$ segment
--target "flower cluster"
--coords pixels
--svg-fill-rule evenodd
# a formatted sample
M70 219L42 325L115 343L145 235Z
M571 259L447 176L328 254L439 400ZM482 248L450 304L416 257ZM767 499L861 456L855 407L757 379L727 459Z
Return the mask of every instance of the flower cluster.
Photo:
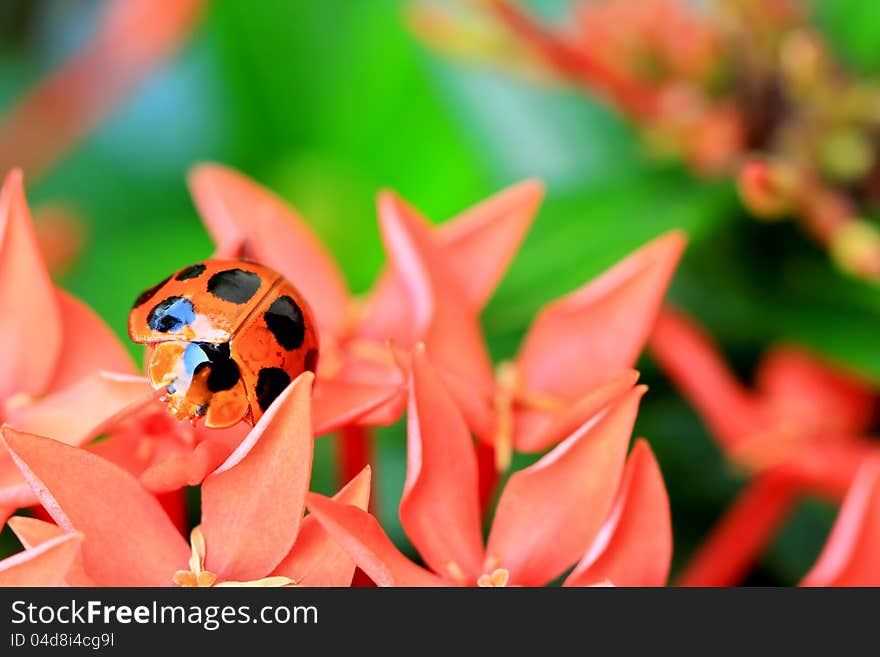
M820 34L810 24L807 11L800 0L690 2L686 0L575 0L565 29L547 26L527 12L521 0L453 1L442 4L424 2L416 12L416 29L429 41L445 49L515 62L530 61L546 72L581 87L603 99L635 123L656 153L681 159L700 176L727 176L736 178L742 200L751 213L764 221L793 217L812 238L829 250L838 265L850 273L874 281L880 280L880 230L865 218L878 207L877 170L877 138L880 86L844 72Z
M238 173L216 165L202 165L190 177L194 197L221 256L260 260L295 281L310 301L320 330L322 355L316 375L306 372L292 383L253 428L210 429L174 421L111 332L88 308L53 286L39 250L19 172L10 173L0 194L2 302L23 311L9 314L0 328L11 348L2 380L3 450L0 460L0 507L25 550L0 563L0 583L44 585L348 585L357 565L378 584L545 584L570 570L566 584L664 584L673 550L668 502L658 466L644 440L627 455L639 400L644 391L632 369L649 335L685 240L676 232L659 238L581 288L543 308L514 360L492 367L478 318L532 221L543 194L538 182L517 184L436 227L390 191L379 194L379 224L390 262L365 299L353 299L332 259L297 214L281 200ZM369 427L394 423L405 411L408 418L408 475L400 512L406 531L435 575L399 555L370 513ZM339 430L344 445L357 440L339 469L345 484L333 500L308 493L314 438ZM512 451L548 450L535 464L510 475L495 509L492 532L484 549L482 531L499 474L507 474ZM183 487L201 486L201 523L188 524ZM23 507L32 514L8 517Z
M539 311L514 359L492 365L478 319L541 204L541 185L530 181L510 188L436 226L390 191L378 195L379 226L389 262L364 300L352 297L336 264L295 210L245 176L219 165L201 165L192 174L190 188L220 256L256 259L294 281L311 302L322 340L319 368L295 379L252 428L210 429L173 420L110 330L86 306L52 285L40 251L18 171L8 175L0 196L0 303L19 310L0 319L8 363L0 376L2 443L0 455L0 512L24 549L0 562L1 585L214 586L348 586L358 568L380 586L632 585L661 586L667 582L673 548L670 510L661 471L645 439L629 445L641 397L646 391L633 367L645 345L702 413L732 459L753 474L753 484L682 578L688 584L732 583L740 576L797 494L817 491L845 501L825 550L804 584L876 584L880 575L880 456L865 438L875 396L866 385L793 348L779 348L768 357L753 394L737 383L704 335L679 312L660 307L685 242L678 232L659 237L596 278ZM406 414L407 474L399 510L401 525L421 557L414 563L395 546L370 508L372 427L393 423ZM338 431L343 446L339 492L332 499L309 491L315 438ZM185 486L200 486L201 521L192 525L183 492ZM514 452L543 452L531 465L510 473Z

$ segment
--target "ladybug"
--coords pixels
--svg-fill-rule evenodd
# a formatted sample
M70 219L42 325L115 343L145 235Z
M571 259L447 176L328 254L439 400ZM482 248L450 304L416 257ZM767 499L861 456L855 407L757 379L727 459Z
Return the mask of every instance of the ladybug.
M207 260L181 269L137 297L129 316L129 333L132 340L149 347L147 373L153 388L164 391L161 399L167 403L173 417L197 422L203 419L207 427L223 428L232 426L243 420L253 425L291 381L305 370L315 371L318 358L318 336L312 312L300 293L278 273L265 266L243 260Z

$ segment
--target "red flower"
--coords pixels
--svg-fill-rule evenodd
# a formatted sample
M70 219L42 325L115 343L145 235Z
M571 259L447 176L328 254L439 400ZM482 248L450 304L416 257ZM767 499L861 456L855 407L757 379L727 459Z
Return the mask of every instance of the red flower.
M667 500L660 473L647 445L640 441L626 461L627 447L643 386L621 394L600 414L584 424L533 466L512 474L501 495L485 548L482 540L477 457L467 426L453 399L421 347L414 351L409 397L407 478L399 513L403 527L430 570L410 562L392 544L374 518L362 510L311 493L308 503L311 513L376 583L385 586L457 585L542 585L556 578L580 560L566 580L567 585L599 584L608 580L616 584L662 585L666 580L671 552L671 533Z
M798 496L814 494L841 499L867 455L877 450L865 438L877 402L873 390L860 380L842 372L798 348L785 345L769 352L757 370L755 390L749 390L737 380L711 341L696 325L676 310L663 311L649 346L654 359L696 408L726 455L752 475L749 484L681 576L682 585L724 585L737 583L784 520Z
M82 534L81 563L76 565L76 582L108 586L214 585L286 585L292 583L319 585L349 585L355 565L313 520L302 516L310 476L313 444L310 415L312 373L305 373L286 389L227 460L206 478L202 486L202 524L193 530L189 547L154 497L130 474L95 454L55 441L3 428L3 440L13 459L55 522L64 531ZM337 494L338 502L365 509L369 493L370 470L366 470ZM29 545L51 536L44 525L20 521L13 523Z

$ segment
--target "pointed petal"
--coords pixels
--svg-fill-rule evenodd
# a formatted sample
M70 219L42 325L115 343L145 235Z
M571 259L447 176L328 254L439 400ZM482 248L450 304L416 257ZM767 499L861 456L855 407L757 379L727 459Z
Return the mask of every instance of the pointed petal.
M24 194L22 174L16 169L7 176L0 193L0 309L0 337L4 349L2 370L0 370L0 400L20 392L37 396L45 391L52 379L61 350L62 338L61 316L56 293L41 256L31 217Z
M22 516L16 516L9 519L8 523L10 528L25 548L30 549L35 548L51 540L70 535L55 524L34 518ZM64 582L69 586L94 586L94 582L89 578L84 569L78 549L64 577Z
M678 586L731 586L741 582L759 555L771 540L792 508L798 491L787 478L773 471L768 471L752 480L727 511L679 576Z
M205 479L202 489L202 528L208 547L206 566L222 580L250 581L262 578L274 569L293 546L301 523L311 472L313 445L310 412L313 373L307 372L298 377L273 403L241 444L217 470Z
M437 573L449 572L450 564L455 564L468 580L476 581L482 572L483 549L479 500L478 468L473 440L459 410L429 361L423 346L419 344L414 351L408 410L407 476L399 511L404 530L429 567Z
M463 382L469 382L474 394L487 393L493 386L492 370L478 321L477 312L460 301L467 296L455 273L431 234L430 228L416 211L390 192L380 194L378 205L383 241L390 260L405 292L397 304L407 309L408 317L405 325L392 328L391 335L373 334L384 323L368 311L359 331L363 335L383 340L395 336L403 347L411 347L420 341L425 343L438 370Z
M471 306L477 310L482 309L493 293L531 225L544 195L543 185L538 180L529 180L505 189L444 223L436 229L437 237L459 278L461 286L467 293Z
M661 303L685 245L685 237L676 231L655 239L583 287L548 305L540 312L525 338L516 360L517 368L529 392L554 395L569 400L577 399L618 372L635 364L651 332Z
M299 586L350 587L356 566L352 558L334 541L314 516L310 515L304 519L295 543L289 554L285 557L272 574L290 578ZM332 498L340 504L351 505L366 511L370 496L371 470L368 465Z
M315 384L312 411L315 435L320 436L330 433L350 424L359 423L372 412L391 402L405 393L399 385L377 385L318 378Z
M710 338L693 322L682 313L666 307L660 314L650 344L651 355L663 371L697 410L713 434L724 448L728 448L747 435L759 431L762 425L757 401L735 376Z
M66 534L52 539L33 549L28 549L0 561L0 587L46 587L63 585L69 568L78 551L82 538L77 534Z
M85 570L98 586L161 586L170 584L174 571L186 565L190 550L155 498L148 494L133 476L114 465L86 451L52 440L18 432L8 427L2 427L2 434L6 446L43 505L57 524L68 532L79 531L85 538L82 549Z
M518 452L537 452L549 448L573 432L587 420L632 389L640 376L636 370L626 370L613 377L577 401L569 405L563 410L554 414L528 409L518 409L515 415L514 444Z
M187 37L206 0L182 0L171 3L157 3L152 0L130 0L123 2L109 2L95 33L80 50L25 95L0 121L0 172L12 166L22 166L31 177L40 175L95 128L99 122L166 58Z
M50 389L53 391L62 389L85 377L101 370L134 375L136 371L133 360L119 339L105 323L85 304L62 290L57 290L59 307L61 312L63 336L62 347Z
M341 504L320 495L309 493L307 500L309 510L334 541L346 551L357 564L377 585L386 587L429 586L449 586L447 582L409 560L393 544L372 515L352 505Z
M756 386L769 399L775 410L799 422L804 426L817 427L828 433L846 433L857 434L868 431L876 409L876 397L873 389L867 382L856 377L798 347L790 346L781 346L772 350L761 362L755 376Z
M96 372L64 389L53 393L33 403L16 408L9 412L6 423L20 431L52 438L76 446L84 444L102 433L117 420L145 406L155 399L155 393L145 378L104 372Z
M193 170L190 177L191 192L208 229L219 247L232 243L242 243L248 257L271 267L286 277L307 299L321 328L335 334L341 333L345 326L350 298L343 276L332 258L298 214L278 197L240 173L217 164L203 164Z
M486 549L487 562L508 570L512 583L528 586L543 585L555 578L582 556L594 539L608 515L620 482L627 450L640 399L646 388L639 385L615 405L585 424L532 466L513 474L501 494Z
M854 481L846 498L827 542L817 562L801 584L805 586L880 586L880 459L875 457L865 463Z
M564 586L588 586L609 580L616 586L644 586L659 587L666 584L672 559L672 532L669 502L659 465L646 441L638 440L629 456L618 495L611 512L596 540L565 582Z

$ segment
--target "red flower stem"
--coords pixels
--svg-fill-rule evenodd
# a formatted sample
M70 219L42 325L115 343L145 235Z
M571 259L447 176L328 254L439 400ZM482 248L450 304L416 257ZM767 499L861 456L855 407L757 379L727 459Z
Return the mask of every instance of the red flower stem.
M782 480L773 473L765 473L756 477L738 497L680 575L677 584L681 586L731 586L741 582L780 526L791 509L795 500L796 490L789 482Z
M607 68L586 49L573 46L560 37L547 30L513 2L506 0L488 0L488 6L508 29L533 47L537 52L551 67L564 76L585 85L591 90L607 97L627 112L639 116L649 115L655 111L656 100L650 90L623 79Z
M370 510L374 515L378 514L376 465L373 451L372 436L369 429L361 426L347 426L339 432L337 442L337 482L339 487L344 486L363 470L367 465L371 465L373 469Z
M498 468L496 462L496 451L494 447L478 440L476 447L479 481L479 495L480 505L485 515L493 499L498 480Z

